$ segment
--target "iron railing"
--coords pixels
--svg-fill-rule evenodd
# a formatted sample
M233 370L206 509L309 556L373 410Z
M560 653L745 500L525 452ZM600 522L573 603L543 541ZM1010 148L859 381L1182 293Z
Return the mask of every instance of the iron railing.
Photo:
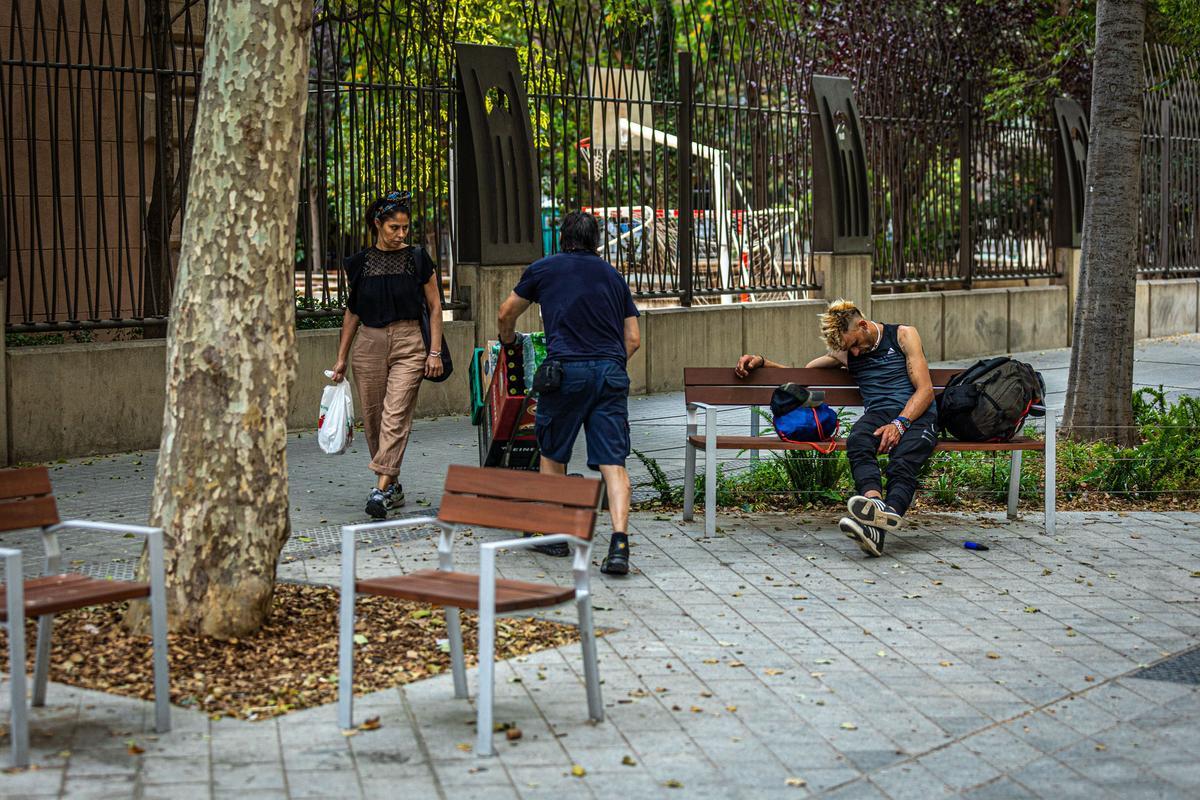
M1200 273L1200 79L1200 64L1185 60L1173 49L1159 45L1147 45L1145 49L1146 90L1143 106L1142 198L1139 232L1138 264L1141 274L1148 277L1180 277Z
M1053 130L1047 118L994 121L983 112L991 65L954 38L955 30L905 29L930 23L900 4L882 4L866 17L830 17L788 0L748 0L740 5L632 1L619 13L584 1L501 5L502 23L457 16L468 4L443 0L317 0L297 225L296 286L301 317L336 316L345 300L340 261L368 242L361 210L379 193L395 186L415 193L414 237L435 256L456 303L453 205L456 110L453 47L456 40L515 46L525 73L538 157L544 248L554 250L557 221L569 208L589 208L604 224L604 251L641 299L680 302L796 297L816 287L812 256L812 74L853 77L866 135L874 227L875 284L884 287L965 286L986 279L1054 276L1050 234ZM177 264L203 49L205 0L32 0L9 4L0 21L0 263L8 272L8 331L140 326L161 333ZM1195 83L1179 81L1148 96L1140 268L1147 275L1200 273L1197 212L1200 187L1200 104ZM1165 48L1148 48L1149 81L1160 82L1178 63ZM898 33L880 45L879 26Z

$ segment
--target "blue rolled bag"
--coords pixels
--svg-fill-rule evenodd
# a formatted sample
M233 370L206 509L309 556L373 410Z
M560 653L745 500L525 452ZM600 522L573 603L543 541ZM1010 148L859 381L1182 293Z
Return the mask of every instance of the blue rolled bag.
M838 415L824 400L824 392L793 383L785 383L774 390L770 405L774 429L780 439L788 442L813 444L813 449L826 453L832 452L835 446L833 441L839 427Z

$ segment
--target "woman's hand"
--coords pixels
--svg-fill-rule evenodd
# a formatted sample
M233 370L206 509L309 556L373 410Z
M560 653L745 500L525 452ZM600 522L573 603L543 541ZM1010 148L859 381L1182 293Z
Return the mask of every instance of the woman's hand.
M347 365L345 359L339 358L332 367L332 371L334 374L332 379L335 383L339 383L344 379Z
M443 364L441 356L431 354L426 358L425 367L425 377L430 378L440 377L443 373Z

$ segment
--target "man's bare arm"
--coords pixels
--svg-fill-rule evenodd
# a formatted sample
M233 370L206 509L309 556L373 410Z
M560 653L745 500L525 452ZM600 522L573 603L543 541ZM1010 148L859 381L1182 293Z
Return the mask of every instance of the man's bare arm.
M498 317L498 332L500 341L506 343L512 343L517 318L531 305L530 301L521 297L514 292L502 303Z
M624 319L624 342L628 361L639 348L641 343L640 330L637 317L631 316Z
M900 414L911 421L918 419L928 410L934 401L934 392L928 365L917 329L910 326L900 326L898 333L899 344L906 357L908 374L915 390Z
M806 368L837 368L846 366L846 354L840 351L836 353L832 353L817 357L806 364Z

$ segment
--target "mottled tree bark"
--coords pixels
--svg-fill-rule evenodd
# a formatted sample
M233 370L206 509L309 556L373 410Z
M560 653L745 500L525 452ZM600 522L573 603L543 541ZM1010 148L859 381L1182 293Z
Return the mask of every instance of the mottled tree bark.
M151 520L165 528L168 602L172 626L224 639L245 635L259 627L270 607L278 556L289 534L286 438L289 390L295 376L294 293L295 212L305 112L312 0L211 0L180 265L170 314L167 397ZM130 622L136 627L144 610L133 610Z
M1079 440L1106 440L1129 444L1137 440L1137 431L1133 428L1132 397L1136 255L1140 190L1143 72L1142 52L1146 15L1145 0L1100 0L1097 6L1096 41L1080 273L1073 328L1073 342L1063 427L1066 435Z

